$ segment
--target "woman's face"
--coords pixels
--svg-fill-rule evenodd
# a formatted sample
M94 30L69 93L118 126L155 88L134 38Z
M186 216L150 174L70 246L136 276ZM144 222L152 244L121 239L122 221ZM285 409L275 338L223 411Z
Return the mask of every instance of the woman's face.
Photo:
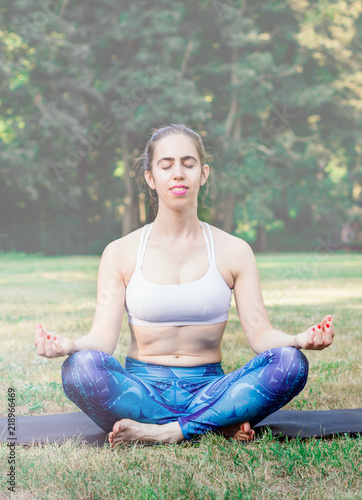
M209 166L205 165L201 166L196 147L193 140L189 137L184 135L171 135L156 142L152 167L152 171L145 171L145 177L148 184L152 189L156 189L160 201L177 206L197 203L197 196L201 185L205 183L209 174Z

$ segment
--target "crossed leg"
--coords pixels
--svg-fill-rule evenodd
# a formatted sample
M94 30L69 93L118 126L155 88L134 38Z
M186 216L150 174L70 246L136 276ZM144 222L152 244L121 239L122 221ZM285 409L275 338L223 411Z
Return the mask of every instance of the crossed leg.
M216 378L196 394L188 408L187 413L175 420L160 402L158 393L139 379L126 372L116 359L106 354L95 351L80 351L66 360L62 368L63 387L66 395L101 427L109 432L109 439L112 447L125 442L157 442L174 443L210 431L218 431L228 437L238 440L248 440L256 434L250 427L283 406L300 392L305 385L308 371L308 361L300 351L293 348L278 348L261 353L243 367L231 373Z
M138 422L121 420L116 422L109 437L113 446L130 439L137 439L144 441L162 440L166 442L176 442L183 438L190 439L194 436L210 431L217 431L230 438L245 441L253 438L256 432L250 427L261 421L267 416L285 405L292 399L304 388L308 373L308 361L304 354L295 348L283 347L266 351L256 356L243 367L233 372L220 377L208 384L196 394L188 408L188 414L178 418L179 427L174 423L164 426L143 424L139 427Z
M235 438L239 437L244 440L243 432L252 436L255 432L250 432L249 425L252 427L272 413L283 407L303 389L307 381L308 369L308 360L302 352L292 347L281 347L268 350L252 358L245 366L223 376L210 383L197 394L188 408L189 414L178 418L182 432L186 439L191 439L193 435L197 435L209 431L223 431ZM246 429L242 430L242 422L247 422Z

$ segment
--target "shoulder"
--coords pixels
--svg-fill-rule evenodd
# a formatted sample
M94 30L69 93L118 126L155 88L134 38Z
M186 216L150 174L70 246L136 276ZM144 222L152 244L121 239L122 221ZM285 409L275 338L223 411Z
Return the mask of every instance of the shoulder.
M242 271L245 266L255 262L255 256L250 244L243 239L230 234L223 230L214 226L210 225L210 227L214 239L216 258L219 259L223 262L228 263L229 268L234 278Z
M111 262L118 274L123 277L124 281L127 282L127 278L129 274L129 270L134 268L136 264L137 254L138 248L143 227L142 227L120 238L114 240L107 244L103 251L101 260L106 260L107 262Z
M249 253L253 251L250 245L243 239L230 234L223 230L209 224L214 239L215 245L221 246L225 246L226 250L236 254L236 255L240 255L240 252L245 252Z
M110 253L116 253L120 251L124 253L128 253L133 252L134 248L133 247L139 243L142 231L144 226L138 228L122 237L112 241L105 247L104 252L106 251Z

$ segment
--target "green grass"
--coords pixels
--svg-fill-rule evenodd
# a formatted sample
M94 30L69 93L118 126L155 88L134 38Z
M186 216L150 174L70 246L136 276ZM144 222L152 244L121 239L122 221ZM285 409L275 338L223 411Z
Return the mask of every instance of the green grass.
M10 498L29 499L208 499L362 499L362 439L343 436L325 440L278 440L265 433L252 444L235 443L213 434L204 435L198 445L187 443L146 447L138 445L124 446L112 450L107 446L101 449L71 442L60 446L52 445L16 448L16 494ZM63 394L59 369L64 358L49 360L36 355L33 340L35 323L41 323L45 329L76 338L88 332L92 324L96 297L96 283L99 257L78 256L70 257L45 257L21 254L0 254L0 367L1 373L0 414L6 416L7 387L16 387L16 415L40 415L50 413L64 413L78 410ZM362 357L361 325L362 313L362 254L285 253L256 255L264 298L270 319L275 328L294 334L320 321L327 314L333 314L336 335L332 346L323 351L304 351L310 362L310 371L306 388L284 409L329 409L362 407L361 361ZM225 373L244 364L254 355L243 336L235 307L232 307L222 346ZM8 449L3 444L0 448L1 465L0 498L8 498L6 480ZM114 355L124 362L129 338L125 314L119 343Z

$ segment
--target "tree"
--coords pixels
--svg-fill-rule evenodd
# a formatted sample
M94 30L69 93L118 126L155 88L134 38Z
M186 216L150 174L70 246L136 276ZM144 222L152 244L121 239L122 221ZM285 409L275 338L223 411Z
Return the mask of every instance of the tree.
M27 0L15 0L0 10L0 21L3 28L1 39L0 134L3 145L0 155L1 233L9 232L8 247L32 250L41 246L51 253L77 252L81 253L100 252L109 240L131 231L151 218L147 200L144 214L144 194L138 192L133 165L134 156L141 152L152 129L168 123L183 122L199 132L213 156L214 184L208 198L209 210L202 209L203 217L221 228L255 242L256 249L265 250L275 234L277 247L282 229L289 239L300 236L300 245L317 234L338 228L361 207L360 172L361 147L358 132L361 121L361 43L357 34L361 24L361 2L303 2L298 0L261 2L204 0L200 2L131 1L102 0L94 4L63 1L35 6Z

